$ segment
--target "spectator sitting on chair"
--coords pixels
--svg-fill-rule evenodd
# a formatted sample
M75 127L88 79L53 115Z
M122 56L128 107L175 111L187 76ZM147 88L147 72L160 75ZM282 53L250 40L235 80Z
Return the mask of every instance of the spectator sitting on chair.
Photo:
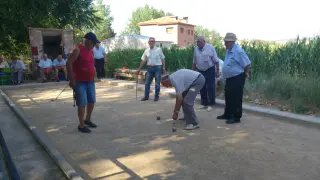
M47 54L44 54L43 56L43 60L42 58L39 63L40 71L40 75L43 82L47 82L46 81L50 74L51 73L52 63L51 59L47 58Z
M0 55L0 69L5 68L9 68L9 65L8 64L4 59L3 55Z
M53 62L53 65L55 70L55 74L56 76L57 82L60 82L59 76L59 72L63 71L64 73L65 78L67 78L66 60L62 58L62 55L58 55L57 60L56 58Z
M19 61L17 57L13 57L11 58L12 60L11 66L12 78L13 84L19 84L17 85L21 84L23 76L23 75L26 71L26 68L24 63L22 63L24 62L20 60Z

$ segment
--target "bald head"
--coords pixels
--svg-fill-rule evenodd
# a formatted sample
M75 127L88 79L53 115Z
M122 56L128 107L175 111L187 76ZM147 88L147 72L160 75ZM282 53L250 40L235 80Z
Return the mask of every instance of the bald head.
M200 49L204 47L205 43L206 43L205 38L204 36L200 36L198 37L197 38L197 45L199 49L200 47Z
M172 87L172 82L171 84L170 76L169 75L166 75L162 76L161 80L161 84L166 87Z

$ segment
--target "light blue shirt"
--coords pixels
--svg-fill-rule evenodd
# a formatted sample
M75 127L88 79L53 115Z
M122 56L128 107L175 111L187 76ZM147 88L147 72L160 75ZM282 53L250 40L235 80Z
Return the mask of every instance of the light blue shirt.
M214 66L215 66L216 63L219 63L219 59L216 52L215 48L210 44L206 43L202 49L199 49L197 46L194 51L194 56L193 63L195 63L198 70L203 71L205 71L210 68Z
M16 63L12 63L11 66L12 69L21 69L26 70L25 63L24 65L23 61L19 60L17 60Z
M55 59L53 62L53 66L62 66L66 65L66 61L67 60L63 59L60 61L57 60L59 59Z
M251 64L251 62L245 52L239 45L235 44L231 50L227 50L222 71L224 78L230 78L238 75L244 72L244 68L249 65Z
M102 46L99 46L98 50L95 46L93 49L94 53L94 58L96 59L100 59L104 58L105 50Z
M46 61L42 59L41 61L40 59L39 66L41 68L52 68L52 63L51 59L47 59Z

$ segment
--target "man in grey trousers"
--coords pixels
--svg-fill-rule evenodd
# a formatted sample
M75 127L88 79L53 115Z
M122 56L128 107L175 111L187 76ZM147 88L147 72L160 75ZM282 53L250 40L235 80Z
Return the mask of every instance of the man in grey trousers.
M200 127L194 110L194 103L197 95L203 87L205 83L205 79L203 75L198 72L192 70L186 69L180 69L172 74L163 76L161 80L161 84L166 87L174 87L176 91L176 102L172 118L177 121L181 105L183 109L184 117L186 122L185 129L188 130L192 130Z

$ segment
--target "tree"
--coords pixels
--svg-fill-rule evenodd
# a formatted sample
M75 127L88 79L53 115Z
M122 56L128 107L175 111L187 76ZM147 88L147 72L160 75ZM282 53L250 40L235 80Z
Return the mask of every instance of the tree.
M174 14L170 13L166 13L162 10L159 10L152 7L149 7L149 5L145 5L144 7L137 8L136 10L132 12L132 16L129 20L129 22L126 27L124 32L121 33L124 34L140 34L140 29L138 25L136 25L140 22L146 21L166 16L171 16Z
M98 23L102 20L94 14L94 12L92 0L0 0L0 20L1 24L0 29L0 47L1 51L13 51L8 49L8 48L12 47L12 41L16 44L27 43L28 35L27 27L29 26L41 28L60 28L69 27L81 29L96 27L96 23Z
M97 0L97 5L93 6L96 11L95 15L98 17L102 19L102 20L93 30L95 33L98 39L101 40L107 39L116 35L114 31L111 26L113 21L113 17L110 14L110 7L108 4L107 6L102 4L103 2L103 0Z
M223 49L222 38L218 32L212 29L213 30L211 30L207 28L205 28L201 26L196 26L195 29L195 38L199 37L200 35L204 36L207 42L212 44L221 48L222 47Z

